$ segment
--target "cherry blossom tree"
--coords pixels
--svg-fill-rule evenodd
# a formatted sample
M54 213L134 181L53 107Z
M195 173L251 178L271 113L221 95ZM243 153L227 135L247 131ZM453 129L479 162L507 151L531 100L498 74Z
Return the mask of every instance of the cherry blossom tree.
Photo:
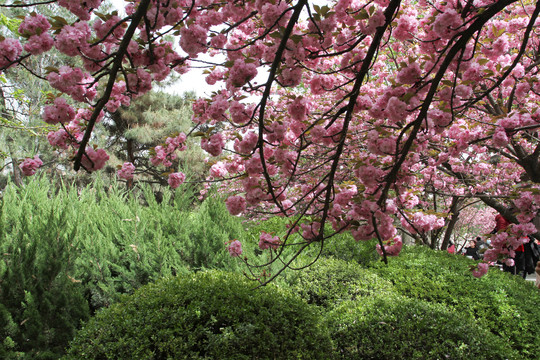
M538 96L540 92L538 18L540 4L532 1L500 0L449 0L445 1L355 0L314 1L306 0L142 0L126 1L124 18L117 12L100 12L101 0L51 0L33 3L16 1L0 6L30 8L19 28L20 38L0 38L0 67L6 71L51 48L80 60L82 65L50 69L46 79L59 93L43 111L44 122L60 126L51 144L72 150L75 170L99 171L109 156L102 150L91 147L92 131L101 118L150 90L153 83L165 80L172 70L182 74L194 67L207 67L206 83L221 85L218 91L193 103L195 130L170 137L151 160L155 165L167 165L175 151L184 149L187 135L201 137L201 148L219 160L211 166L210 180L225 180L229 197L226 202L231 213L290 217L289 233L281 239L263 232L260 247L273 254L270 261L281 261L284 267L293 266L296 258L307 246L323 246L336 233L349 230L356 240L378 238L381 255L398 255L402 241L396 229L398 223L412 231L431 231L449 225L444 219L425 210L416 193L439 192L451 199L477 198L501 213L514 224L492 238L493 249L485 255L488 260L513 256L515 248L537 229L531 222L540 208L539 125ZM50 3L69 9L78 19L48 18L31 9ZM175 188L183 181L183 175L173 172L168 182ZM230 243L231 254L241 257L241 243ZM482 276L488 268L482 264L473 275ZM282 256L287 248L295 249L289 257ZM450 215L455 201L446 203Z

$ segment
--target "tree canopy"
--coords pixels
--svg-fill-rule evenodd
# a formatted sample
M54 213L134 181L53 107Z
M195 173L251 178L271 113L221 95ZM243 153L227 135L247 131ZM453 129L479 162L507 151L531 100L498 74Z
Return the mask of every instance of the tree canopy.
M262 232L260 246L289 267L297 255L281 259L285 247L296 247L296 255L312 244L321 246L337 232L350 231L357 240L379 238L379 251L384 257L398 254L402 243L397 224L412 234L425 234L449 225L461 202L477 199L501 213L513 224L492 237L492 249L485 254L486 261L501 259L510 263L516 248L537 231L532 221L540 207L540 144L538 140L540 80L537 73L540 65L538 23L539 3L528 0L449 0L445 1L355 0L314 1L308 0L131 0L125 2L125 16L103 5L101 0L8 1L1 7L28 9L16 32L0 38L0 67L6 73L53 49L77 60L77 65L48 66L42 79L55 89L42 113L44 122L59 127L49 138L50 144L72 152L74 170L98 171L110 157L103 149L92 146L94 125L152 89L153 84L166 80L172 70L182 74L197 66L207 68L206 83L221 85L211 96L192 102L194 128L187 133L172 134L149 154L152 165L169 168L189 136L201 138L201 148L213 157L209 180L224 180L228 196L227 205L231 214L254 213L264 216L290 216L289 234L282 239ZM76 20L43 15L42 7L59 6L71 11ZM40 159L29 158L20 165L24 173L36 172ZM186 177L180 172L170 172L169 185L178 187ZM129 162L121 174L125 179L133 176L135 166ZM242 255L240 242L230 243L231 255ZM487 264L480 264L476 276L487 272Z

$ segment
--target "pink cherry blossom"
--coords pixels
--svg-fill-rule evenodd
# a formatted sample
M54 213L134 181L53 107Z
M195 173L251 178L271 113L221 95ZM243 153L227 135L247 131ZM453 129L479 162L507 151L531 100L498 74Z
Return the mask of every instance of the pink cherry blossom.
M436 16L435 22L433 24L433 31L440 37L444 39L449 39L457 32L458 28L462 25L463 21L459 14L453 9L449 9L444 12Z
M56 98L53 105L45 106L43 113L43 117L44 121L50 124L65 123L69 122L75 118L75 111L67 102L64 98Z
M129 180L133 179L134 175L133 173L135 169L135 166L130 162L126 162L122 165L121 169L119 169L117 173L119 178L126 179L124 180Z
M294 101L289 105L288 110L288 112L294 120L301 121L305 120L307 116L307 114L309 110L309 102L303 97L298 97L294 99Z
M241 255L242 253L242 245L240 241L236 240L234 240L227 246L230 256L235 257L237 257Z
M188 27L183 27L180 31L181 36L180 39L180 45L182 49L192 57L196 57L200 53L206 52L206 48L207 30L197 24L194 24Z
M185 175L181 172L174 172L176 173L171 173L168 178L168 183L171 188L175 189L181 185L185 180Z
M109 158L108 154L102 149L95 149L91 147L87 147L81 161L82 166L88 171L93 172L102 169Z
M232 215L238 215L246 210L246 201L244 197L240 196L232 196L227 198L226 203L227 208L231 214Z
M406 67L401 69L397 75L397 81L404 84L413 84L418 81L420 80L421 72L421 70L418 64L419 63L413 62Z
M40 14L32 13L31 15L24 18L19 27L18 30L21 35L29 37L32 35L39 35L44 32L48 30L51 26L49 22L46 17Z
M49 51L53 47L54 43L53 39L49 33L43 33L39 35L32 35L24 45L24 50L28 52L33 55L37 55Z
M35 174L38 168L40 168L43 164L43 163L40 158L36 155L35 154L34 158L26 158L19 166L22 172L25 176L31 176Z
M88 40L90 39L91 33L90 28L86 22L76 22L73 26L69 25L64 26L60 32L55 39L55 47L61 52L69 56L76 56L80 50L86 48L88 45Z
M489 268L489 264L485 263L479 263L477 266L477 267L472 273L474 277L479 278L483 276L488 273Z
M47 137L49 142L51 146L60 148L61 149L68 149L69 145L70 137L68 133L63 129L61 129L57 131L52 131L48 133Z
M228 173L228 171L225 163L220 161L210 167L210 175L215 178L225 177Z
M65 7L82 20L90 20L90 15L91 11L98 8L103 0L59 0L58 3L61 6Z
M390 240L386 241L384 245L384 248L387 256L398 256L401 251L403 244L401 239L402 238L398 236ZM376 249L379 254L379 255L383 256L383 252L379 244L377 244Z
M6 38L0 42L0 68L4 68L7 67L18 58L22 51L22 47L19 41L15 39L10 38Z
M228 85L232 87L239 87L245 84L249 81L253 79L257 74L257 66L253 63L247 63L242 59L237 59L234 64L229 71L229 76L227 82Z
M221 154L222 150L225 145L225 141L222 133L217 133L213 135L208 139L203 138L201 141L201 147L206 151L213 156L217 156Z
M270 249L277 250L281 242L278 236L273 236L270 234L263 231L260 236L260 240L258 245L261 250Z

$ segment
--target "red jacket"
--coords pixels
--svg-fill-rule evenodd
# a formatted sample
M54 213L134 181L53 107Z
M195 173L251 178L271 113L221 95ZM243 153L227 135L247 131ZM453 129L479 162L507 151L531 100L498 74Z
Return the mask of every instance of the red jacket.
M510 223L509 221L500 214L496 214L498 215L495 218L496 226L496 230L498 231L506 229Z

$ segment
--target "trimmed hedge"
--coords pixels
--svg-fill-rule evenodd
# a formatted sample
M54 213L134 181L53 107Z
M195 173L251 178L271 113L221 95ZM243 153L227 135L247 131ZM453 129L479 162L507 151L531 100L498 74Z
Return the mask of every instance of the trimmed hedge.
M532 282L528 282L517 276L492 268L487 275L479 279L473 277L468 268L476 263L464 257L417 246L405 247L399 257L389 259L388 267L381 263L374 265L373 270L383 278L392 280L395 291L410 298L442 304L450 309L467 315L476 320L478 324L504 339L521 354L521 359L537 359L540 352L540 293Z
M390 295L368 297L356 302L345 302L326 315L326 322L329 330L333 337L340 358L349 360L356 359L383 359L388 360L419 359L520 359L519 354L506 345L504 340L483 329L466 316L447 309L444 305L427 303L427 302L396 295Z
M178 359L327 359L331 357L332 344L329 335L320 326L320 316L316 310L288 292L273 285L253 291L253 283L246 280L242 275L212 271L164 280L142 287L131 296L125 296L120 302L102 310L81 329L73 342L66 358L79 359L117 359L122 358L159 359L171 358Z
M393 293L393 284L389 281L383 278L354 262L348 262L331 258L320 258L316 263L309 267L300 271L291 272L287 273L284 280L294 292L298 294L308 303L326 307L332 307L341 302L347 300L353 300L378 294L388 294Z

